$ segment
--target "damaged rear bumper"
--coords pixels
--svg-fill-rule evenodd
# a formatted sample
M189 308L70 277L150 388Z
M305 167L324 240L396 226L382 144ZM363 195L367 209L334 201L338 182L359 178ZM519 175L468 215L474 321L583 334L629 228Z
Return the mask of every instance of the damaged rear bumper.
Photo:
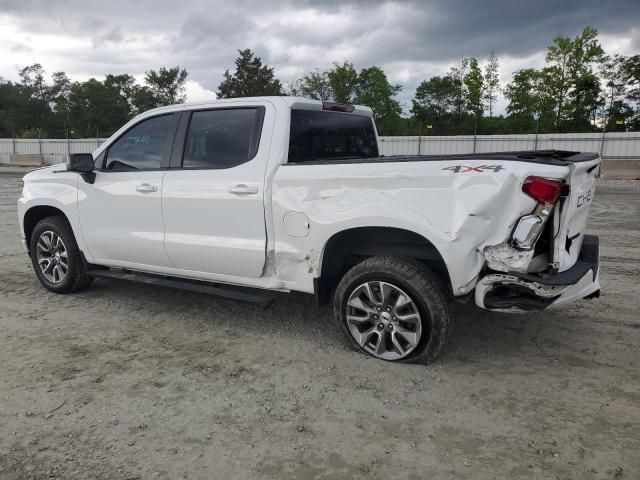
M578 260L572 267L565 271L552 274L530 274L510 271L489 273L480 280L476 286L475 297L476 303L479 307L490 310L506 311L523 310L539 310L564 304L578 299L598 297L600 288L599 279L599 240L597 236L585 235Z

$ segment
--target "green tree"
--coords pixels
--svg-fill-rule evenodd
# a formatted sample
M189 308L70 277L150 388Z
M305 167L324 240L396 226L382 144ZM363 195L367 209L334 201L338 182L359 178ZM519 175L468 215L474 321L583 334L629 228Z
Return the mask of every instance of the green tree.
M538 123L544 124L554 120L554 101L553 92L550 85L552 72L548 69L538 70L529 68L520 70L514 73L512 80L506 87L504 93L508 101L507 112L510 116L509 123L514 131L532 131Z
M392 85L388 80L386 75L382 69L376 66L373 66L368 68L362 69L358 76L355 95L355 103L368 106L373 110L374 118L378 120L396 115L399 116L401 111L398 101L393 98L401 91L401 85Z
M453 80L456 89L455 104L455 109L457 117L460 119L466 110L466 99L467 95L466 88L464 81L469 65L469 59L464 57L459 60L457 64L451 67L449 74Z
M417 121L418 129L412 133L424 132L425 124L433 126L427 130L429 134L440 135L470 134L474 132L476 125L476 119L466 113L466 85L460 85L460 80L449 74L444 76L435 76L422 82L418 87L413 101L411 111ZM465 94L461 107L459 95L461 91Z
M345 103L353 103L359 83L359 76L352 63L344 61L342 65L337 63L333 63L333 68L326 73L333 97L336 102Z
M40 64L36 63L25 67L19 71L20 83L18 94L22 97L21 102L26 110L22 116L23 123L22 128L34 130L39 129L44 129L52 123L53 112L50 103L52 98L51 93L51 87L47 83L44 70Z
M20 82L11 83L0 79L0 135L7 136L14 135L24 137L50 136L55 137L109 135L136 114L160 105L184 101L184 84L187 73L178 67L168 69L164 67L147 72L146 78L148 85L137 85L133 76L127 74L113 75L108 73L103 81L93 78L85 82L72 82L64 72L55 72L48 82L46 73L40 64L33 64L19 70Z
M160 105L153 91L145 85L136 85L133 86L131 93L131 99L132 111L135 115L157 107Z
M64 72L55 72L52 76L53 83L51 87L51 100L53 104L53 109L55 113L55 119L56 125L48 127L48 133L54 136L62 136L69 129L70 123L70 98L72 82Z
M108 74L103 82L108 95L112 98L113 106L113 112L116 117L112 120L115 122L120 121L124 123L135 114L140 112L136 111L133 104L133 94L137 86L134 77L128 74L122 74L116 75Z
M485 88L483 74L476 58L471 57L469 60L469 68L463 79L463 82L466 88L466 101L468 110L475 116L476 120L482 117L484 110L484 94Z
M325 101L333 99L333 92L329 80L327 72L316 69L313 71L308 73L294 84L291 94L298 95L317 100Z
M570 131L587 131L594 128L596 121L597 112L601 107L603 103L599 78L594 73L587 73L577 78L569 97L568 108L571 113L571 118L567 121Z
M623 120L626 124L629 119L633 117L633 108L624 101L630 98L627 90L629 83L629 74L628 67L629 58L619 55L615 55L612 57L606 57L600 68L600 74L604 82L605 89L602 98L604 123L606 131L624 130L624 125L621 126L616 124L616 120Z
M112 76L104 82L92 78L84 82L77 82L72 85L69 99L70 111L70 135L77 137L93 137L99 135L109 135L129 120L132 114L130 106L126 98L123 98L119 84L113 83L114 77Z
M625 58L623 67L624 77L626 81L628 89L627 94L627 99L640 104L640 55L633 55L633 56Z
M638 120L635 112L631 105L626 102L619 100L615 100L609 107L607 112L608 116L606 120L606 124L605 131L618 131L622 132L630 130L637 130L638 126L637 124Z
M32 65L24 67L19 71L19 75L22 85L29 90L29 92L33 98L45 103L49 102L50 96L50 87L48 86L44 77L45 73L44 70L40 64L37 63Z
M28 120L30 98L25 95L23 89L22 85L12 82L0 78L0 137L12 137L20 134Z
M510 83L506 87L504 92L505 96L508 101L507 113L534 117L533 116L540 112L541 98L540 86L543 80L542 72L538 70L530 68L526 68L515 72Z
M157 106L171 105L184 102L186 98L185 91L185 85L188 75L186 70L178 66L171 68L162 67L158 70L150 70L145 73L145 83L153 94L156 100Z
M490 119L493 115L493 107L497 99L500 92L499 73L499 61L493 50L489 56L485 69L484 80L485 84L484 93L484 99L487 103Z
M325 71L321 71L317 69L308 73L297 82L292 89L293 95L301 95L308 98L325 101L331 100L342 103L353 103L355 98L358 79L358 73L354 68L352 63L346 61L341 64L334 62L332 68Z
M421 82L416 91L412 104L411 112L423 122L444 116L448 114L454 113L455 109L457 94L457 86L454 78L449 75L443 76L435 76Z
M562 121L567 118L575 118L568 102L571 93L586 76L592 75L592 66L602 61L604 53L597 39L598 32L595 28L588 26L578 36L573 39L563 36L554 37L553 44L547 48L546 60L551 73L552 87L554 94L555 126L558 131Z
M640 130L640 55L634 55L625 59L624 69L627 86L626 99L634 105L634 116L627 122L627 126L633 130L637 131Z
M261 58L253 55L255 54L250 49L238 50L239 54L235 61L236 69L232 75L227 69L224 74L224 79L218 88L217 94L219 98L229 98L255 96L282 95L282 86L279 80L275 78L273 68L262 64Z

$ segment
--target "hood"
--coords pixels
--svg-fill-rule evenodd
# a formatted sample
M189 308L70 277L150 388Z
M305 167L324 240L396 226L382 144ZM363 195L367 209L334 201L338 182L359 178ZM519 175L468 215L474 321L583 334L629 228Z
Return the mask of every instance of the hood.
M23 178L23 182L27 182L36 180L40 179L49 178L54 175L58 172L67 170L67 163L60 163L53 165L47 166L36 169L26 174Z

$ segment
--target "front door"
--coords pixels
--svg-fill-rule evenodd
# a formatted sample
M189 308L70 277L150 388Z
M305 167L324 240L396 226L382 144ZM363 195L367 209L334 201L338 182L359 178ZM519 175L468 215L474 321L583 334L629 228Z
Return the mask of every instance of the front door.
M163 245L164 229L161 200L162 188L179 114L168 114L145 119L135 125L121 136L106 150L104 159L98 167L93 185L79 178L78 209L83 238L90 253L97 263L118 266L126 266L132 264L165 267L172 267Z
M197 272L245 277L260 277L264 268L266 245L264 199L264 177L269 151L267 121L272 122L272 111L264 107L219 108L192 112L190 119L183 119L184 125L175 138L184 138L184 150L175 168L168 169L164 180L162 206L165 223L165 249L176 268Z

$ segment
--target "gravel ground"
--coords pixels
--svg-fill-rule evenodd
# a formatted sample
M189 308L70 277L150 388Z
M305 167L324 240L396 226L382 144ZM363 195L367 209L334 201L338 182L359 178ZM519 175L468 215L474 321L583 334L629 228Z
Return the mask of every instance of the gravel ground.
M598 188L588 231L601 237L603 297L548 312L519 315L490 314L469 306L455 306L456 331L444 355L432 366L396 365L370 359L351 350L327 309L317 310L310 296L280 295L269 310L210 297L127 283L98 281L86 292L65 297L46 292L38 283L20 246L15 205L21 186L20 178L0 175L0 425L0 479L62 478L139 479L218 478L233 479L438 478L640 479L640 320L638 313L640 262L640 183L603 181Z

